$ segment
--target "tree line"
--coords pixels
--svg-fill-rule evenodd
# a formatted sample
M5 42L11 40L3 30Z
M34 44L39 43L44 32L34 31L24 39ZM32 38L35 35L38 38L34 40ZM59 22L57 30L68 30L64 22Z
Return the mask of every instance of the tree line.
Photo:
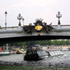
M38 41L33 41L21 42L9 43L9 46L13 46L14 45L18 47L27 46L39 44L42 45L70 45L70 40L40 40ZM2 45L4 45L3 43Z
M30 41L25 43L25 45L32 45L36 44L45 45L70 45L70 40L45 40L43 41Z

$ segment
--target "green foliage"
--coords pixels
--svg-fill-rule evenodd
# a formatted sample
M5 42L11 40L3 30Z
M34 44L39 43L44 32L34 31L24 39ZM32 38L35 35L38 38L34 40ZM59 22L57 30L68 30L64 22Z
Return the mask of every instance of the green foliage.
M28 46L37 44L44 45L70 45L70 40L61 40L57 39L59 40L45 40L33 41L22 42L10 43L9 44L10 48L12 46L16 46L21 48L26 45ZM2 44L5 45L7 44Z
M25 42L25 45L29 45L27 46L36 44L45 45L70 45L70 40L42 40L40 41L31 41Z
M18 47L21 47L25 45L25 42L18 42L16 43L11 43L8 45L13 46L14 45Z
M27 45L37 44L44 45L70 45L70 40L43 40L39 41L30 41L25 44Z
M36 44L36 41L29 41L24 44L28 46Z

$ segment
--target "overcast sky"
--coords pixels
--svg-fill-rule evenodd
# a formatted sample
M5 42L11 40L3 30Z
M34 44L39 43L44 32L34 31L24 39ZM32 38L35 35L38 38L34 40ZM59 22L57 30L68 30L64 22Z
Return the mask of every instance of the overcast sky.
M52 21L52 24L57 24L57 20L56 15L58 11L60 11L62 15L61 22L61 24L66 24L64 25L69 24L70 24L70 0L0 0L0 25L3 26L4 26L5 22L5 16L4 12L7 11L8 13L7 18L7 22L8 26L17 26L18 24L18 22L17 17L20 12L21 14L24 18L25 19L24 22L25 25L30 23L34 23L36 19L42 18L43 20L43 22L47 22L47 24L50 24ZM23 23L22 24L23 26Z

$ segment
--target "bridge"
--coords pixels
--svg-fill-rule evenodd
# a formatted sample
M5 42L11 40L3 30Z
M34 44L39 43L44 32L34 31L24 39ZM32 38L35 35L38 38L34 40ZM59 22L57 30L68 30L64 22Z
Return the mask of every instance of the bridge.
M13 28L14 31L11 31L11 30L9 27L7 31L7 28L4 32L4 33L0 31L0 42L14 42L12 41L16 42L27 41L40 40L45 40L58 39L70 39L70 31L68 30L63 30L64 28L67 29L69 27L70 27L70 26L65 26L61 26L61 29L55 29L57 30L54 29L51 31L47 33L42 31L43 32L40 32L39 36L37 31L34 32L34 30L31 35L31 33L27 33L27 31L24 31L22 27L20 30L17 26L17 28ZM53 27L54 27L54 26L53 25ZM56 25L56 27L57 27L57 26ZM65 28L65 27L66 27L67 28Z
M23 20L24 22L24 20L21 16L21 14L19 14L17 18L19 21L19 25L16 27L7 27L7 23L6 18L5 16L5 27L0 27L0 42L14 42L12 41L16 42L21 41L26 41L39 40L43 40L58 39L70 39L70 25L61 25L60 19L62 16L60 13L59 11L58 14L56 16L58 19L58 25L52 25L52 23L49 25L48 26L46 22L42 22L44 21L41 19L37 19L35 23L33 23L33 26L31 22L29 25L27 25L21 26L21 20ZM7 12L5 12L6 17L7 16Z

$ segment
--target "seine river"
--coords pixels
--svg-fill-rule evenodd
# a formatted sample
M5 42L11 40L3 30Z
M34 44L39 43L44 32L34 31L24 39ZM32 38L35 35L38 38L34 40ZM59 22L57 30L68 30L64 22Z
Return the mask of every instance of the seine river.
M65 65L70 66L70 51L61 51L65 54L61 56L53 56L49 57L45 56L46 57L42 60L38 61L24 61L24 54L15 54L7 56L0 56L0 63L3 63L1 64L6 63L10 63L23 64L23 66L40 66L38 67L42 66L40 67L45 66L45 67L48 66L56 66L54 65L67 66Z

